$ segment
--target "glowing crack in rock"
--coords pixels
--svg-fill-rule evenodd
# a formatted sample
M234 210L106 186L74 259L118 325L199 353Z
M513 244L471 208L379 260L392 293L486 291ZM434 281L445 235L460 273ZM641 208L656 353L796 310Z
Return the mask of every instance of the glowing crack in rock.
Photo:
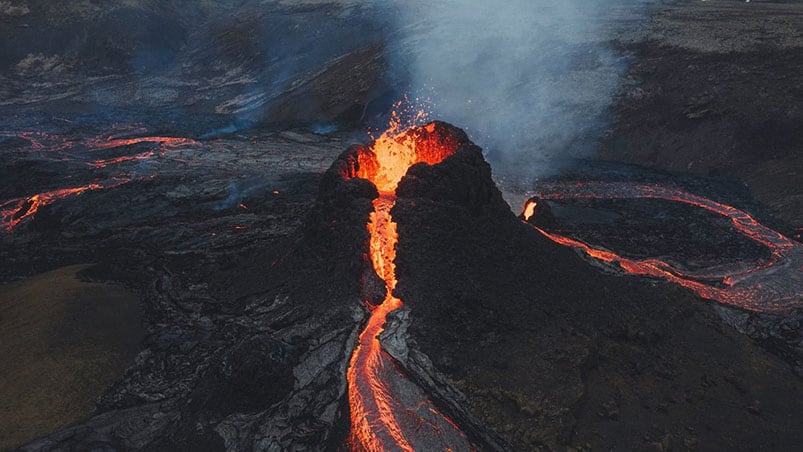
M164 136L147 136L123 138L116 138L112 136L98 136L78 141L74 141L61 136L42 131L0 131L0 136L15 137L28 141L31 149L39 151L47 151L51 152L78 149L83 149L90 151L105 150L145 143L156 144L167 148L171 148L196 144L197 142L191 138Z

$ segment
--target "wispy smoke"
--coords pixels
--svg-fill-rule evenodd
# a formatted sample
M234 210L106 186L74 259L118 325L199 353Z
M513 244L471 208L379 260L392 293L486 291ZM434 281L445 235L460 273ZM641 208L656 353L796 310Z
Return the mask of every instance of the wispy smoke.
M23 2L0 1L0 16L4 15L13 16L23 16L31 12L29 9Z
M416 0L396 0L393 13L399 20L399 38L392 39L397 71L406 71L412 96L430 100L435 117L449 121L466 129L474 140L487 149L490 158L504 167L529 166L534 160L586 156L598 141L606 125L608 110L626 66L624 57L613 50L610 42L621 23L612 16L624 12L631 16L646 0L613 0L603 1L571 0L508 0L502 1L446 0L435 2Z
M239 183L235 181L230 182L227 188L227 197L213 205L213 209L217 211L228 209L242 202L242 201L256 190L261 188L264 186L264 182L256 180L251 180L243 183Z

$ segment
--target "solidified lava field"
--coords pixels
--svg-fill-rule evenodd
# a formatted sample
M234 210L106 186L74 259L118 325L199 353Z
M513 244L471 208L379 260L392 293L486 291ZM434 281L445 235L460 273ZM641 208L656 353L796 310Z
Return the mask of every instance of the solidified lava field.
M536 0L492 7L462 0L435 6L403 1L384 5L350 1L98 2L0 1L0 349L8 365L0 369L0 450L236 450L241 451L797 450L803 442L803 248L800 236L799 107L802 7L792 2L608 0L597 6Z

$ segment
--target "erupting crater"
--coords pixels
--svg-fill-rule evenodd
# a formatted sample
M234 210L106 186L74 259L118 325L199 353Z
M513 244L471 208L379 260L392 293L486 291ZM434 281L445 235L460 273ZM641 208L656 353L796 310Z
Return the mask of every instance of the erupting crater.
M457 152L469 140L463 132L445 123L435 122L401 131L399 117L394 116L390 128L370 145L351 148L350 168L345 168L342 174L346 179L356 177L366 179L373 183L378 191L367 228L370 234L370 260L374 271L384 283L385 296L379 305L366 300L370 315L351 358L347 374L351 424L350 443L352 449L372 451L397 450L409 451L436 448L440 450L467 450L473 447L455 423L437 409L422 390L406 379L400 367L382 347L379 338L391 312L403 306L403 301L393 294L397 282L394 262L398 238L397 229L391 211L396 201L396 187L411 166L421 163L435 165Z

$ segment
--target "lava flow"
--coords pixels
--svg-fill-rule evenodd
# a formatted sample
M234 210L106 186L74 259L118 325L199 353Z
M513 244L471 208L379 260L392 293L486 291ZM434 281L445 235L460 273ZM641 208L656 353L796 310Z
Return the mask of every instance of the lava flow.
M803 246L760 223L747 213L733 207L681 190L658 186L618 183L561 183L544 185L541 192L526 203L523 214L525 222L538 215L538 200L561 200L574 198L597 199L628 199L637 198L660 199L692 205L729 218L737 232L769 248L772 256L769 262L761 263L747 270L720 268L707 272L686 272L666 262L656 258L639 259L625 257L611 251L595 247L574 239L546 231L534 225L535 229L554 242L580 250L592 258L610 264L614 264L628 273L662 278L692 290L702 298L756 312L778 312L803 305L803 279L800 272L803 261Z
M40 208L53 203L58 200L71 196L79 195L85 192L116 187L132 181L130 178L115 178L102 182L92 183L77 187L58 189L40 193L31 196L12 199L0 204L0 223L5 229L9 233L19 224L34 217Z
M194 139L177 137L157 136L145 136L147 137L125 138L112 139L110 138L97 138L86 140L85 145L89 148L95 150L103 150L143 143L153 143L169 147L175 147L195 144Z
M28 141L32 149L40 151L63 151L76 148L76 144L90 151L111 149L143 143L151 143L170 148L196 144L196 141L190 138L163 136L146 136L127 138L115 138L111 136L99 136L79 141L72 141L62 136L48 133L43 131L0 131L0 136L15 137Z
M100 136L79 141L72 141L62 136L51 134L46 132L28 131L15 132L11 131L0 131L0 136L12 136L27 140L34 151L58 152L79 149L84 149L91 152L145 143L155 144L164 149L157 154L161 156L164 150L195 144L194 140L189 138L162 136L145 136L129 138L116 138L112 136ZM116 177L107 180L69 188L56 189L24 197L7 200L0 205L0 224L7 232L11 232L18 225L33 218L41 207L51 204L60 199L81 194L85 192L115 187L131 181L130 177ZM125 155L112 158L94 160L86 163L90 167L97 169L105 168L109 166L131 161L147 160L157 155L156 151L149 150L135 155ZM61 160L70 161L72 157L68 155L62 155Z
M372 146L359 150L356 176L370 180L378 188L379 196L373 203L374 208L367 226L370 236L370 256L374 271L385 282L386 294L382 303L375 306L366 301L371 313L352 356L347 374L351 415L351 444L353 449L370 451L401 450L409 451L422 448L467 449L471 446L458 427L437 409L421 390L404 378L403 374L391 357L383 350L378 337L383 330L389 313L401 307L404 303L393 294L397 282L394 263L398 234L391 214L396 198L396 186L411 165L421 162L436 164L457 151L459 143L440 132L438 122L400 132L399 121L395 115L390 129L381 135Z
M114 158L106 159L99 159L89 163L88 165L94 168L100 169L109 166L131 161L143 160L147 160L155 155L154 151L147 151L142 153L128 156L122 156Z

